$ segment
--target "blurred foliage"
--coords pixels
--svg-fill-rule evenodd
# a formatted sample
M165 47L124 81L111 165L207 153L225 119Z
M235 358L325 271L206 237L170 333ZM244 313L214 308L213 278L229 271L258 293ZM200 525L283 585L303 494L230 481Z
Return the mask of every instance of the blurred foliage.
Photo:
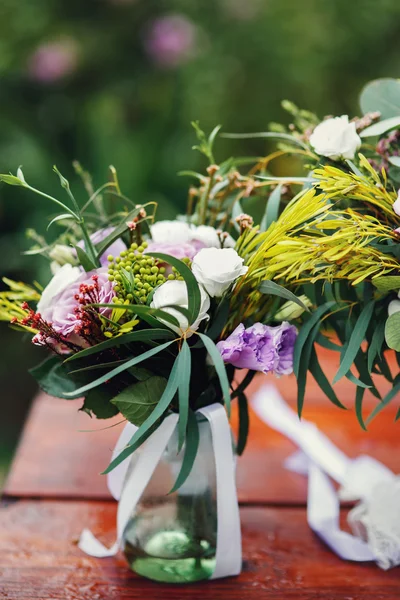
M0 0L0 171L15 170L21 163L30 182L41 189L57 189L57 180L50 167L55 163L73 182L71 163L77 157L92 173L96 184L103 181L110 161L118 168L123 193L139 201L158 200L160 218L172 215L175 208L184 206L188 181L175 175L181 169L198 168L202 156L189 151L195 139L189 122L197 119L206 131L221 122L225 131L253 131L266 129L269 122L286 119L279 103L284 98L293 99L297 104L320 114L356 113L356 98L364 82L380 76L397 76L400 64L397 42L400 30L400 3L396 0L339 0L329 3L318 0L214 0L68 0ZM48 277L47 264L42 260L20 255L29 245L23 231L30 226L43 233L52 207L23 190L0 187L0 272L14 278L37 279L44 284ZM3 357L0 369L4 401L8 409L7 440L1 429L0 437L7 447L14 441L34 385L24 373L27 365L37 362L37 353L27 342L21 351L21 339L2 325ZM222 156L266 151L264 141L219 140L216 150Z

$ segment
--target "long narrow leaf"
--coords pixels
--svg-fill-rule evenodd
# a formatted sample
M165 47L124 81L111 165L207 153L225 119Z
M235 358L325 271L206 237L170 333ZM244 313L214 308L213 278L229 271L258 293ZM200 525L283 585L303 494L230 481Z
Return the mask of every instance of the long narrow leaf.
M180 360L180 354L178 354L173 366L165 389L157 405L151 414L143 423L135 433L131 439L127 447L112 461L103 474L106 474L112 470L135 451L145 440L150 430L164 414L167 410L177 391L179 382L178 371Z
M143 341L149 341L163 339L174 339L175 336L171 330L163 329L144 329L111 338L94 346L85 349L67 358L64 362L69 362L95 354L102 352L109 349L122 346L131 343Z
M364 338L374 310L375 302L372 300L365 306L360 315L353 330L343 357L338 371L334 378L333 383L339 381L350 369L360 349L361 344Z
M122 365L105 374L101 377L82 387L75 391L75 398L77 394L83 396L86 392L108 381L117 375L128 369L133 366L142 362L162 351L171 345L174 341L169 341L140 355L129 360ZM69 394L65 394L68 396Z
M179 397L179 413L178 432L179 436L178 449L178 453L181 450L185 441L187 424L188 422L189 400L191 369L191 354L189 346L186 340L184 340L180 351L179 374L179 383L178 387Z
M342 409L348 408L342 404L337 397L337 396L325 374L322 369L318 360L317 354L314 348L312 349L309 365L309 369L311 373L321 389L332 403L338 407Z
M395 379L395 384L382 400L369 415L366 421L367 426L393 399L400 391L400 376L398 375Z
M143 206L138 206L128 214L124 218L103 241L97 244L97 258L99 259L104 253L111 244L122 236L128 229L127 223L131 221L138 215Z
M368 371L371 373L373 365L378 354L380 354L382 346L384 342L385 336L385 325L381 322L376 325L373 333L371 341L369 345L368 352Z
M297 337L294 352L294 362L293 369L296 376L298 376L300 361L303 349L308 337L316 324L320 324L320 319L329 309L335 302L328 302L318 307L316 310L315 310L307 321L303 324Z
M279 208L281 200L282 186L284 184L279 184L272 192L268 198L265 211L260 223L260 232L266 231L270 226L273 222L277 221L279 214Z
M356 415L360 425L365 431L367 430L363 417L362 411L363 403L363 399L365 391L365 389L361 387L357 387L356 392L355 405L355 409Z
M267 294L276 296L292 301L304 309L305 311L310 312L307 306L296 296L290 291L273 281L268 280L262 282L259 287L259 291L264 294Z
M183 485L189 476L196 458L199 444L199 428L196 415L191 409L188 415L188 430L186 438L186 445L185 452L180 471L173 487L169 493L173 493Z
M247 442L249 430L249 419L248 404L247 399L244 393L240 393L238 396L239 421L238 438L236 452L240 457L243 453Z
M188 300L188 309L190 313L190 318L189 325L191 325L197 318L199 314L201 305L201 297L199 285L191 270L183 261L164 253L159 253L149 252L147 255L158 259L169 264L177 269L184 280L187 288Z
M89 306L102 307L113 308L113 309L117 308L124 309L128 311L133 312L145 320L147 316L156 317L161 320L166 321L176 327L179 327L179 322L176 317L165 311L161 309L152 308L148 306L144 305L130 304L106 303L97 303Z
M228 416L230 416L231 410L231 406L230 389L229 382L223 360L219 351L214 343L207 335L197 332L203 342L204 345L209 354L214 365L218 376L223 394L223 398L227 409Z
M96 269L97 267L89 257L87 253L80 247L76 245L74 247L76 251L78 258L79 261L83 269L87 272L89 272Z

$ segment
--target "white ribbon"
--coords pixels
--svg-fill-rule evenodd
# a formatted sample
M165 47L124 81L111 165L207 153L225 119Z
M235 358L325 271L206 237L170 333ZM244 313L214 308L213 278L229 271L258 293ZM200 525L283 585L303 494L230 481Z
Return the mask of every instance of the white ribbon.
M266 384L253 396L252 407L260 419L292 440L301 449L285 461L286 467L294 471L308 476L307 520L310 527L334 552L344 559L355 561L375 561L383 568L388 568L394 564L390 557L384 556L368 543L365 535L352 535L341 530L339 525L340 507L339 499L346 500L368 500L376 489L384 483L394 484L397 480L394 474L385 466L371 457L362 455L354 460L350 459L342 452L312 423L299 419L296 413L284 402L276 388ZM330 480L328 475L342 486L338 495ZM354 526L354 518L349 514L349 523ZM358 533L357 523L352 530Z
M241 569L241 541L240 520L235 478L235 465L229 424L225 410L221 404L214 404L198 410L210 423L216 470L217 502L217 527L216 564L211 579L240 574ZM86 528L82 533L77 547L88 555L100 558L114 556L121 547L122 536L126 526L175 430L178 420L178 414L170 414L161 424L145 443L141 449L138 458L129 472L132 457L125 459L119 466L108 474L108 486L113 497L119 501L117 516L117 540L109 550ZM127 424L120 436L113 452L113 459L126 447L137 428L131 424Z

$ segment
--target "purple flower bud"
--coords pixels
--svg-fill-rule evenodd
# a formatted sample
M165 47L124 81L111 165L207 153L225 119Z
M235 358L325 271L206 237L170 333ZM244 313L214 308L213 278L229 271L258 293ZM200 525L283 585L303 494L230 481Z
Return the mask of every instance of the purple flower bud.
M173 68L185 62L193 56L196 42L196 27L186 16L177 14L163 17L155 20L149 27L145 40L145 49L154 62L163 67L168 68Z
M297 331L295 327L284 321L281 325L273 327L258 323L246 329L243 324L239 325L227 339L219 342L217 346L225 363L229 363L238 368L245 368L266 373L272 371L278 376L289 374L293 371L293 358L294 346L297 335Z
M56 41L41 45L36 50L31 56L28 63L28 70L29 74L32 78L45 83L49 83L57 81L72 73L76 68L78 60L78 54L76 42L74 40L64 40Z

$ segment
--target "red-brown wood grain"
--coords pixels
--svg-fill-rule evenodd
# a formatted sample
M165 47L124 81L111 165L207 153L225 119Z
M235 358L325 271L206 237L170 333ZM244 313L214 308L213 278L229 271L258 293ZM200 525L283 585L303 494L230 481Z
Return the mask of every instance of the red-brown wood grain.
M84 556L75 543L82 529L88 525L106 544L113 541L116 505L106 502L18 501L0 509L0 598L14 600L120 600L135 599L159 600L202 599L249 600L300 600L394 600L400 597L400 570L384 572L372 564L355 564L342 561L319 542L307 527L304 510L299 508L264 508L247 507L241 509L243 540L243 573L238 577L186 586L162 585L140 578L128 570L122 556L105 559L96 559Z
M384 573L374 564L357 564L340 560L310 531L306 521L306 482L301 476L290 473L283 468L283 461L295 448L289 441L263 424L252 413L250 437L247 449L238 466L238 486L241 508L244 570L239 577L185 586L162 585L137 577L126 566L123 557L96 559L85 556L76 546L76 540L84 527L88 527L107 544L111 544L115 533L116 503L109 500L104 477L98 474L108 462L111 450L123 425L95 433L79 432L80 429L100 429L104 424L77 412L79 401L63 401L40 395L35 401L10 474L0 511L0 600L185 600L219 600L400 600L400 567ZM335 388L341 400L350 408L342 412L325 399L311 377L307 387L304 417L313 421L343 450L351 457L364 453L376 457L396 472L400 473L399 426L394 420L399 404L398 397L372 424L367 434L359 427L353 410L354 386L344 379ZM294 379L290 377L273 381L290 404L295 405L296 388ZM320 358L331 380L338 367L337 354L321 350ZM249 390L252 395L269 378L257 377ZM376 405L376 399L366 393L366 414ZM389 389L388 382L378 382L383 393ZM394 373L397 367L392 357L388 356ZM235 413L231 425L237 426ZM345 510L341 520L345 525Z

